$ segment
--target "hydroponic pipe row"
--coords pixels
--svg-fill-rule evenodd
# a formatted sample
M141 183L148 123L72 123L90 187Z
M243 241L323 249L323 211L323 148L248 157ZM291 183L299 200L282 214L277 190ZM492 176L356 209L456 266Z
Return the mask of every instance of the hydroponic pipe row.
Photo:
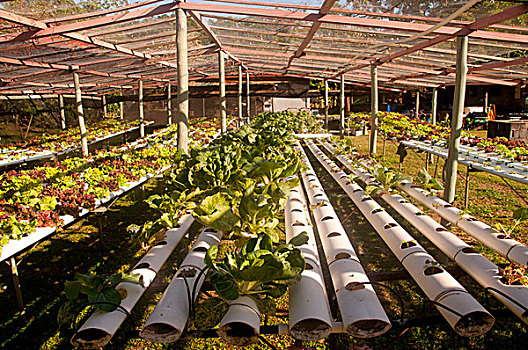
M514 167L508 167L493 161L490 161L488 166L482 159L460 153L459 152L458 162L466 166L495 175L522 183L528 184L528 171L521 170ZM418 141L401 141L402 144L408 147L417 149L443 158L448 158L448 150L437 146L430 146Z
M302 188L300 186L291 190L285 208L285 222L286 242L305 232L308 237L308 242L298 247L301 251L306 262L306 266L298 283L289 287L289 331L292 336L303 341L317 340L325 338L329 335L332 329L332 320L320 261L315 238L302 192Z
M168 343L173 342L179 339L187 324L190 316L189 311L191 307L190 303L194 303L207 274L203 272L205 267L204 258L208 249L214 245L218 245L223 233L207 227L201 231L192 248L179 267L171 282L165 291L140 332L140 336L150 341L160 343Z
M187 214L181 217L176 227L172 229L166 230L163 239L156 243L135 266L132 270L130 274L140 274L143 279L143 285L135 284L124 282L115 287L117 291L124 290L123 297L120 306L130 313L131 311L145 291L150 285L159 271L180 241L187 232L194 220L191 214ZM98 311L94 312L82 326L78 330L71 340L72 345L77 346L85 346L102 347L108 343L127 316L128 315L119 308L112 312Z
M390 329L391 324L370 282L344 229L312 167L302 148L297 144L297 148L301 156L302 163L309 169L302 171L302 179L315 220L316 227L324 249L326 259L336 295L344 328L350 335L361 338L367 338L381 335Z
M400 262L431 301L433 301L438 310L454 330L462 336L471 336L480 335L488 331L494 323L494 318L479 302L474 299L460 283L442 268L435 264L435 259L405 230L371 197L367 195L359 185L349 181L347 175L317 147L310 141L306 141L308 147L317 159L341 186L385 242Z
M499 267L477 252L466 243L430 217L426 215L414 205L401 196L385 193L380 196L383 199L445 254L456 263L484 288L492 288L491 293L507 307L525 322L528 322L528 287L520 285L507 285L502 282ZM374 178L363 169L352 167L350 159L344 155L339 155L335 157L354 174L359 177L366 183L375 182ZM334 150L328 143L324 143L325 148L330 152ZM413 184L407 184L414 188Z

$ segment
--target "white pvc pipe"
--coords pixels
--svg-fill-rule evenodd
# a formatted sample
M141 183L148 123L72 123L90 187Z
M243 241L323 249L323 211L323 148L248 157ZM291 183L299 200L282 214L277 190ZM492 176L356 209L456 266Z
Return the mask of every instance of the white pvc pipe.
M306 266L298 283L289 287L289 327L291 335L297 339L304 341L312 341L326 338L332 330L332 320L319 257L316 244L315 238L302 192L302 188L299 186L291 190L285 208L285 222L286 240L289 241L294 237L304 232L308 235L308 242L298 247L301 251L306 261Z
M511 261L522 265L528 267L528 247L513 239L484 223L467 214L463 214L461 210L455 207L443 200L435 196L431 195L426 191L410 183L405 183L400 187L404 192L436 213L446 220L459 227L471 236L479 241L494 251Z
M522 305L521 307L498 293L493 291L492 292L499 300L525 322L528 322L528 314L526 310L528 307L528 287L521 285L510 286L506 285L501 282L501 275L497 266L477 252L465 242L456 236L430 217L424 214L414 205L399 195L393 195L385 194L381 197L401 215L415 227L439 248L451 259L455 261L464 271L485 288L492 287L507 295Z
M151 248L132 270L131 274L140 274L143 279L143 286L135 284L124 282L116 286L116 290L120 291L124 296L120 304L125 309L130 312L151 283L174 249L188 230L194 220L191 214L186 214L180 219L177 227L166 231L163 239ZM98 311L94 312L75 334L71 340L72 345L77 346L88 345L97 347L101 347L107 344L125 319L127 315L121 309L117 309L111 312Z
M309 169L302 172L302 179L308 195L317 227L324 249L329 270L334 287L342 319L346 332L356 337L365 338L379 336L390 329L391 323L379 301L371 284L361 284L370 282L360 263L356 253L353 248L342 225L329 201L302 148L298 147L302 161Z
M178 340L184 330L189 318L189 306L188 297L192 292L194 286L196 285L195 294L191 296L193 303L207 274L204 273L200 275L200 271L205 268L204 258L208 249L212 246L218 245L222 237L222 233L211 228L205 228L201 232L189 253L184 260L150 316L140 332L140 336L150 341L160 343L169 343Z
M451 312L437 305L437 309L456 332L463 336L473 336L480 335L488 331L493 324L494 318L450 274L440 267L428 264L427 261L436 261L423 247L417 243L415 239L394 220L379 204L364 192L360 186L349 181L346 174L318 148L310 141L306 141L308 147L320 162L346 192L405 268L431 301L441 304L455 311L460 315ZM361 172L355 171L355 174L361 176ZM368 180L367 176L363 175L364 179Z
M224 316L221 321L217 332L222 339L228 343L239 346L245 346L257 342L260 331L261 312L258 307L256 300L248 296L241 296L235 300L229 302L229 307L228 311Z
M432 195L418 186L408 182L404 182L400 187L404 192L442 217L449 222L459 227L468 234L499 254L511 261L519 264L528 267L528 247L471 216L463 213L461 210L453 206L444 200ZM354 169L349 159L341 155L336 157L350 170ZM331 152L336 151L333 147L327 143L323 145Z

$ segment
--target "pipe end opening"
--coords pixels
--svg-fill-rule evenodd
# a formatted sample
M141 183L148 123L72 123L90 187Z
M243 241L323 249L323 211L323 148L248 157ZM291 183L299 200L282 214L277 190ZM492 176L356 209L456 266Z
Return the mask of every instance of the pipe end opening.
M71 340L71 344L75 346L84 346L88 345L97 347L101 347L107 344L110 339L111 339L111 335L104 331L100 329L91 328L87 328L78 332L73 336Z
M302 341L314 341L322 339L327 337L331 332L331 326L325 322L317 319L306 319L296 323L290 330L290 333L293 337Z
M173 342L179 339L182 332L178 329L168 324L164 323L152 323L144 328L140 333L141 337L155 343L168 343Z
M355 337L362 338L370 338L378 336L384 333L390 329L391 325L387 322L382 320L370 319L366 319L355 322L347 326L346 329L347 333Z
M232 322L223 326L217 331L220 337L225 341L230 344L241 346L245 346L249 345L258 341L258 334L256 330L248 324L241 322Z
M461 318L457 323L454 328L456 332L460 335L467 337L479 336L489 331L493 325L495 320L493 316L486 312L480 311L476 311L468 314Z

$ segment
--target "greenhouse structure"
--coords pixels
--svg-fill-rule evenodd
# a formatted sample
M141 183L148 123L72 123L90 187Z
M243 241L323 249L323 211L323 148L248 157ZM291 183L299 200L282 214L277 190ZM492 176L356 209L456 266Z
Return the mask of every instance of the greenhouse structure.
M277 0L0 0L0 349L442 349L525 349L528 330L528 1L524 0L362 0Z

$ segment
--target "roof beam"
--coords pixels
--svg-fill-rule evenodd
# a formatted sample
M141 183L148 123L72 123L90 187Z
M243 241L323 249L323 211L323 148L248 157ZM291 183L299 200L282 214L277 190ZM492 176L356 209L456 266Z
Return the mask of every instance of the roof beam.
M317 31L320 27L322 23L316 20L312 25L299 47L295 52L289 59L286 69L287 69L291 66L293 59L301 57L304 53L304 51L309 44L312 39L315 35ZM328 14L333 5L335 4L336 0L324 0L324 1L320 8L318 13L321 17L324 15Z
M423 32L433 27L427 24L413 23L409 22L345 16L327 14L322 16L318 14L304 12L288 11L273 9L266 9L238 6L218 5L199 3L180 2L178 6L186 10L190 10L237 15L256 16L272 18L277 18L290 21L307 21L311 22L318 21L325 23L358 26L401 31L416 32ZM517 34L479 30L474 30L468 36L482 39L513 42L522 44L526 43L527 36ZM449 35L458 32L459 28L444 26L434 31L435 34L444 34ZM522 4L521 6L528 6L528 4ZM493 24L491 22L486 25Z
M492 24L498 23L509 19L517 17L528 12L528 2L520 5L509 8L501 12L491 16L482 18L474 22L467 25L453 33L449 34L441 34L432 39L427 40L420 43L394 53L375 60L375 64L382 64L403 56L405 56L418 51L459 36L465 36L470 35L475 32ZM361 65L359 66L355 66L344 69L337 74L336 75L366 67L366 66Z
M60 35L105 26L111 24L116 24L135 20L147 17L151 17L173 11L178 7L178 3L171 3L127 12L113 15L90 19L84 21L65 24L52 27L35 27L36 29L31 30L21 33L11 40L12 42L22 41L54 35Z
M227 56L236 62L240 64L246 69L247 69L242 62L228 51L224 49L221 42L213 31L207 23L203 20L202 15L194 11L190 10L186 11L192 18L195 23L205 31L205 32L218 47L220 50L224 51Z

